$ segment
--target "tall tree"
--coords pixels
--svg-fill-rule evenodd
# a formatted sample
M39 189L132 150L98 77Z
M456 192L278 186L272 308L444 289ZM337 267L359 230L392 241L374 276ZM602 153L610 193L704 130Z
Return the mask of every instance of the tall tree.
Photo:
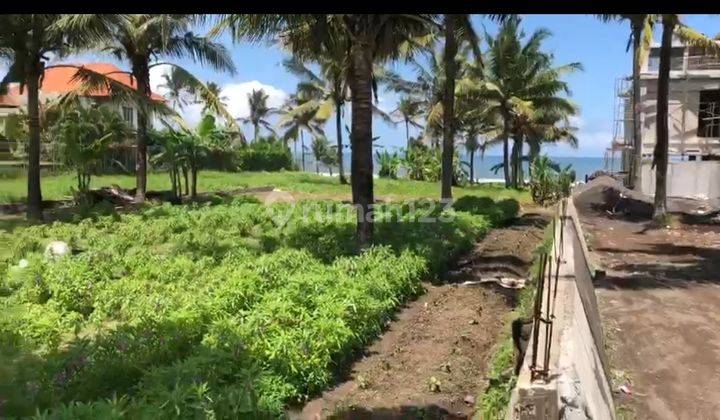
M274 133L274 128L273 130L272 125L267 118L276 113L276 109L268 105L268 101L269 97L262 88L257 90L253 89L253 92L247 94L249 110L249 114L248 117L240 118L239 120L245 123L250 123L253 127L254 133L253 140L257 141L261 126L272 133Z
M308 132L315 137L324 135L323 126L328 118L322 119L315 107L304 107L304 104L311 100L315 93L301 90L295 94L290 96L280 110L280 118L278 124L284 131L282 138L286 146L288 140L293 139L296 145L299 139L301 146L301 156L302 170L305 171L305 155L304 132Z
M416 121L421 114L421 102L409 96L405 96L400 99L396 109L391 111L391 115L395 115L401 118L398 122L404 123L406 134L406 148L410 148L410 140L409 129L411 125L417 128L423 127Z
M351 145L351 184L354 204L358 207L357 237L360 248L368 246L372 239L374 218L372 209L374 204L372 144L373 95L374 87L373 67L375 63L398 58L409 51L408 47L411 38L426 35L433 29L432 17L426 15L354 14L333 14L329 15L232 15L225 17L214 32L229 27L236 38L245 37L255 40L265 39L272 35L281 34L286 44L294 54L314 57L331 50L338 42L347 45L348 81L351 92L351 110L352 116L350 141Z
M206 86L200 82L186 70L178 65L160 60L164 58L176 58L187 57L204 65L208 65L216 69L234 73L235 69L227 49L210 38L196 35L190 29L198 18L192 15L162 14L134 14L115 21L108 36L94 45L102 51L110 53L118 59L128 62L131 68L129 73L136 84L138 93L146 98L151 98L150 77L150 68L161 65L171 65L187 80L192 82L193 88L206 91ZM148 129L152 121L152 107L148 105L152 101L139 102L138 117L136 159L136 201L144 202L147 184L147 151ZM87 91L107 84L107 74L100 74L84 69L77 74ZM65 25L72 27L86 19L88 15L65 15L62 20ZM227 120L231 119L216 97L212 108L224 115Z
M633 189L639 184L642 161L642 129L640 123L641 116L640 85L640 70L649 50L653 35L653 25L656 18L655 15L645 14L604 14L599 16L603 21L624 20L630 22L631 34L627 46L628 50L632 44L633 57L632 64L632 95L631 99L632 115L632 149L628 180L628 186Z
M496 37L486 35L490 47L488 64L484 68L484 80L480 83L482 95L491 105L491 109L504 121L500 137L503 143L503 164L506 186L517 186L521 182L522 132L515 124L518 117L531 115L535 109L558 110L571 114L576 111L575 105L564 96L570 93L567 83L562 80L562 75L583 69L579 63L572 63L552 68L552 56L541 50L542 43L550 34L546 29L535 30L526 40L524 32L520 30L520 17L511 17L501 27ZM513 154L510 154L509 143L511 135L514 139Z
M164 83L158 86L167 90L164 96L172 105L173 109L177 108L181 110L189 103L188 95L190 87L190 82L185 77L185 73L177 70L176 67L171 68L169 73L163 73L162 76Z
M654 199L654 218L660 220L665 217L667 210L667 175L669 143L668 103L670 83L670 66L673 34L687 45L699 47L705 53L720 57L720 45L715 41L681 23L679 15L673 14L661 14L663 29L660 50L660 61L659 65L656 110L656 142L654 150L652 167L656 169L656 183Z
M51 68L47 63L52 55L59 56L87 46L106 34L113 21L122 19L122 15L88 15L71 26L63 22L62 15L44 14L8 14L0 16L0 60L9 63L8 70L0 81L0 93L6 90L9 83L16 82L20 84L20 93L25 89L27 96L28 153L27 220L38 221L42 219L42 197L40 179L40 140L41 136L39 91L42 77L46 69Z
M668 115L669 82L673 32L677 22L677 15L662 15L663 30L661 43L656 104L656 141L652 166L656 168L656 184L654 200L654 218L659 219L665 216L667 210L666 205L666 189L669 143Z
M297 89L306 91L317 99L309 100L302 106L307 109L297 110L302 113L313 108L320 119L327 119L334 110L335 118L336 140L337 144L336 149L340 183L347 184L343 164L342 118L345 103L348 99L347 72L347 66L345 62L345 52L339 48L333 48L333 54L320 56L313 60L319 64L320 70L318 75L295 56L284 61L284 67L302 79Z
M443 53L445 73L443 95L443 140L441 174L441 199L452 199L453 164L455 133L455 81L457 74L457 65L456 56L458 49L458 42L456 37L456 33L459 19L456 15L445 14L444 19L444 49Z

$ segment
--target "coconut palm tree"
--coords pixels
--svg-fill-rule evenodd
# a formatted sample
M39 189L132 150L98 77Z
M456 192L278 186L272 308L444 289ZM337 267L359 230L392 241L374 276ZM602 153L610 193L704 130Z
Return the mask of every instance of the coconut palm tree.
M39 89L44 71L55 66L46 65L51 56L60 56L83 48L105 35L114 21L124 19L123 15L87 15L82 19L76 20L71 26L64 21L63 15L41 14L8 14L0 16L0 60L8 64L8 71L0 80L0 93L6 90L9 83L19 82L21 94L25 89L27 96L28 146L28 195L27 216L28 220L37 221L42 219L42 197L40 181L40 139L41 135L40 118Z
M253 126L254 134L253 141L257 141L260 131L261 126L272 133L275 133L270 122L266 119L270 116L276 113L276 109L268 106L268 101L269 97L262 88L257 90L253 89L253 92L247 94L249 109L249 113L248 117L241 118L237 119L242 122Z
M120 60L128 62L131 68L131 72L123 72L131 75L137 86L137 92L148 100L140 103L138 114L136 165L136 201L141 202L145 200L147 181L147 151L148 129L153 113L149 73L151 68L160 65L173 66L180 76L188 81L191 89L206 91L206 86L184 69L176 64L160 60L164 58L176 58L187 57L204 65L209 65L215 69L234 73L235 69L227 49L210 38L194 34L190 29L197 17L190 15L166 14L132 14L123 19L116 19L109 34L103 40L96 42L95 46L104 52L108 52ZM108 84L108 74L100 74L83 68L78 71L76 77L82 81L82 87L86 92ZM230 125L235 123L217 98L213 98L212 110L221 113ZM66 15L61 19L66 26L72 27L88 15Z
M582 70L582 66L578 62L552 68L552 56L541 51L542 41L551 35L546 29L535 30L526 40L524 32L520 30L520 17L511 17L501 27L496 37L486 35L490 47L489 54L489 62L483 69L483 80L480 84L481 96L491 103L491 109L503 120L503 127L500 137L503 143L503 164L506 186L517 186L522 179L521 175L522 133L513 123L518 117L531 115L535 109L560 110L569 114L576 112L576 106L564 96L570 93L568 86L561 78L566 73ZM512 135L514 139L512 156L509 149L509 140Z
M302 105L313 99L308 97L308 92L301 91L290 96L279 112L281 114L278 126L284 130L282 137L286 147L288 139L293 139L296 146L299 139L301 146L301 158L302 170L305 171L305 155L304 132L307 132L316 137L324 134L323 127L327 119L321 119L317 111L314 107L305 107Z
M351 92L351 179L353 202L358 208L357 238L361 249L370 244L373 232L373 216L372 207L374 203L372 146L373 95L377 99L375 80L373 76L374 64L395 59L411 52L413 46L410 39L425 36L435 29L430 15L349 14L331 14L327 15L231 15L224 17L213 33L229 28L235 39L263 40L279 34L294 55L311 58L334 50L336 45L345 45L348 74L348 82Z
M706 36L701 34L681 23L679 15L673 14L662 14L661 19L663 27L660 50L660 61L659 66L656 111L656 142L654 150L652 167L656 169L656 183L654 199L654 218L661 221L665 216L667 211L666 198L667 175L669 144L668 117L668 108L670 73L670 65L673 33L687 45L699 47L705 52L720 57L720 44Z
M191 85L185 77L185 73L177 70L176 67L171 68L169 73L163 73L162 76L164 83L158 86L167 90L164 96L172 105L173 109L179 109L181 110L190 103L187 97Z
M405 96L400 99L395 110L391 111L390 115L394 115L401 118L398 122L404 123L406 131L406 147L410 148L410 141L409 128L411 125L416 128L422 128L422 125L416 121L421 114L421 102L409 96Z
M201 100L203 104L202 114L216 114L212 110L216 99L219 103L225 106L228 99L228 96L222 96L221 89L219 85L213 82L207 82L205 85L207 89L199 91L200 102Z
M336 141L337 159L339 167L339 182L346 185L347 181L344 172L343 161L342 120L344 106L348 98L347 73L347 68L344 58L344 52L340 49L334 49L334 54L318 56L315 60L319 65L321 73L317 74L307 67L303 61L296 57L292 57L284 61L284 67L301 79L298 90L304 91L317 99L311 99L304 103L297 111L301 113L306 112L310 109L314 109L319 119L328 119L330 113L335 112Z
M653 37L653 25L658 16L649 14L601 14L597 17L606 22L620 20L629 22L631 31L626 50L629 50L632 44L633 55L632 86L631 106L632 110L632 150L629 169L628 186L633 189L639 182L642 160L642 133L640 123L640 70L644 61L647 57Z

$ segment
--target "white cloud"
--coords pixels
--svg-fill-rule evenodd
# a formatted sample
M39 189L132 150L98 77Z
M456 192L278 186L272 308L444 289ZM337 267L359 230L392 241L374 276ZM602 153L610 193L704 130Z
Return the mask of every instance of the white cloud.
M255 80L252 81L239 83L232 83L224 85L221 90L221 95L227 98L226 105L230 114L237 118L243 118L249 116L248 94L255 90L263 89L268 96L268 107L279 107L283 104L287 97L287 93L282 90L271 85L267 85Z
M568 118L569 121L569 125L576 128L581 129L585 126L585 122L581 116L577 115L573 115Z
M166 88L161 87L165 82L162 76L166 74L170 74L172 66L168 65L160 65L150 68L150 85L153 92L163 95L167 92Z
M246 82L225 84L221 89L221 96L226 97L225 104L230 114L236 118L243 118L249 116L248 94L255 90L263 89L268 96L268 106L273 107L280 107L286 99L288 94L282 90L271 85L261 83L260 81L254 80ZM162 75L169 74L172 66L166 65L160 65L150 69L150 82L152 90L156 93L163 95L167 93L167 89L161 86L165 83ZM200 121L203 104L196 104L192 103L185 106L180 112L183 117L189 126L193 127Z

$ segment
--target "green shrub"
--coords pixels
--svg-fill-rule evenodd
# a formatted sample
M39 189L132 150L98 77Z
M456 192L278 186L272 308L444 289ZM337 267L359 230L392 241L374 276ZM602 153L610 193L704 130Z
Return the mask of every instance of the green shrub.
M517 217L520 209L519 204L515 199L507 199L497 202L487 197L469 196L462 196L453 203L453 208L458 211L462 211L476 215L481 215L486 216L493 225L500 226L508 223Z
M466 251L491 227L489 212L445 210L437 202L377 206L375 245L359 254L354 241L355 221L351 206L335 202L313 201L266 206L245 198L218 205L154 206L132 214L103 216L73 224L58 223L21 228L0 235L14 244L3 256L3 293L0 306L0 394L11 400L3 408L9 416L29 416L39 410L41 417L65 418L118 417L168 418L205 416L259 418L279 415L287 403L301 401L329 386L364 345L377 336L402 304L422 292L422 280L439 277L458 254ZM75 253L57 261L43 260L44 245L52 239L69 242ZM15 267L20 258L27 258L30 264L19 272ZM328 209L346 216L324 220ZM423 222L426 217L438 217L443 221Z
M270 171L289 170L293 169L294 164L290 150L280 141L271 138L269 139L259 139L237 150L236 155L236 166L238 170L247 171Z

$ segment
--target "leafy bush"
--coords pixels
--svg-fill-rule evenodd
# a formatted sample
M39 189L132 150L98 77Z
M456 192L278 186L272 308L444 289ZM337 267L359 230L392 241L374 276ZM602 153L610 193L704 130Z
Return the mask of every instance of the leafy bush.
M534 202L541 205L549 204L557 201L569 195L572 184L575 180L575 173L570 164L563 168L545 156L539 156L532 162L531 169L531 178L530 182L531 194Z
M506 199L496 203L491 199L487 197L469 196L462 196L454 202L453 207L456 211L461 211L476 215L481 215L486 216L493 225L500 226L507 224L517 217L520 209L517 200L511 199Z
M400 305L422 292L422 280L440 276L459 253L466 251L491 227L486 216L444 208L433 202L377 206L376 245L358 255L353 239L354 217L340 217L331 220L305 219L302 215L318 205L353 215L351 206L333 202L278 203L267 207L245 197L226 204L182 206L163 205L120 216L104 216L74 224L58 223L16 229L12 234L0 233L2 241L11 237L13 246L2 257L3 295L0 300L0 394L9 401L2 407L9 416L28 416L39 410L41 418L109 418L232 417L259 418L279 415L287 403L303 400L329 386L359 350L380 333ZM47 240L63 240L71 245L75 253L57 261L45 261L41 255ZM441 222L421 223L428 216L443 218ZM21 269L15 262L27 257L29 265ZM489 210L485 214L490 215L508 210ZM277 217L287 215L287 224Z
M398 171L402 163L401 159L396 152L391 153L387 151L383 151L383 154L376 150L376 159L380 167L378 175L382 178L386 178L397 179L398 175Z
M293 169L293 160L289 149L279 140L271 138L262 138L255 141L246 146L240 148L236 153L236 165L238 170L247 171L270 171L289 170Z
M408 178L414 180L439 181L441 173L441 159L440 150L430 149L420 143L415 143L407 150L403 165L407 171Z

